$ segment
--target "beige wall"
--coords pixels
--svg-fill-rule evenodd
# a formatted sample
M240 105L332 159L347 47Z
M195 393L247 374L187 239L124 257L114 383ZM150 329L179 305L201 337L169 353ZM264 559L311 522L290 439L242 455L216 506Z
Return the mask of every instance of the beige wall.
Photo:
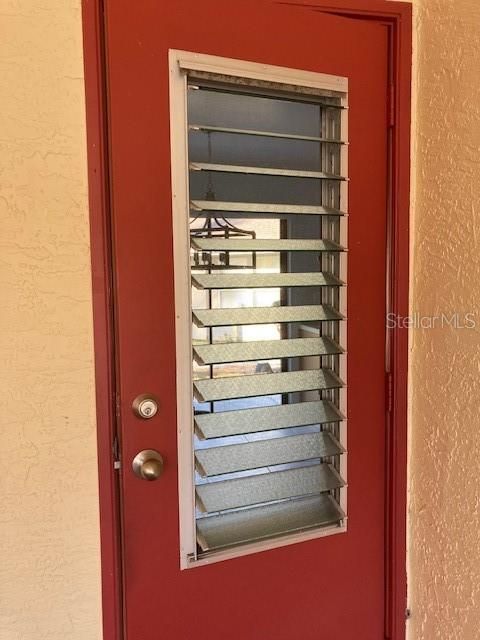
M416 22L418 40L416 78L415 176L416 184L412 233L413 252L412 309L424 314L476 312L477 330L442 329L412 332L411 375L412 414L411 418L410 501L410 602L413 616L410 622L410 637L415 640L478 640L480 633L480 237L480 5L477 0L418 0Z
M89 252L80 0L0 0L2 18L0 124L1 301L0 340L2 403L0 441L0 484L3 503L0 520L0 640L100 640L100 591ZM412 240L412 310L427 315L476 312L479 330L413 330L411 348L411 433L409 519L409 604L413 611L408 630L411 640L477 640L480 627L480 412L478 408L480 320L479 204L480 200L480 5L474 0L415 0L416 48L413 139L414 145Z
M91 307L80 0L0 0L1 27L0 48L0 287L1 291L0 342L1 427L0 432L0 640L96 640L100 638L99 541L93 383Z

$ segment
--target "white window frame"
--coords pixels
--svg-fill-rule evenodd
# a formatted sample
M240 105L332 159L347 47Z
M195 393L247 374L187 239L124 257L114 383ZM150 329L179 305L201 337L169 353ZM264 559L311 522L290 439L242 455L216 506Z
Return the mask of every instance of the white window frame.
M177 421L180 563L180 569L190 568L334 534L343 533L347 530L347 518L340 526L334 525L241 545L197 558L196 532L192 388L192 315L190 269L188 138L187 100L187 75L190 70L319 90L341 92L341 106L348 107L348 78L178 50L169 50L169 64L172 209L175 304ZM348 177L348 145L341 146L341 169L344 176ZM341 183L340 210L348 212L347 181ZM341 116L342 139L348 140L348 109L343 109ZM346 215L340 221L340 242L347 247L347 230ZM346 318L347 306L346 290L342 288L340 292L340 311ZM340 456L340 474L347 482L347 453ZM340 440L345 449L347 444L347 424L345 419L340 425ZM340 254L340 278L346 282L346 255ZM340 322L340 343L346 348L346 322ZM340 410L346 415L346 388L340 390ZM346 358L341 358L340 377L346 381ZM346 490L342 488L340 506L347 513Z

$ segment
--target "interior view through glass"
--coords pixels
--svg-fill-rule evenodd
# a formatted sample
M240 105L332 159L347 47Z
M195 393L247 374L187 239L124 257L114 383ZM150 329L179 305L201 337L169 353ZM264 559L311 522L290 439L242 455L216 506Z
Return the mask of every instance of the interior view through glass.
M203 554L241 544L319 528L336 527L344 523L345 416L346 256L344 249L347 219L342 209L346 186L343 176L342 100L332 92L305 94L238 82L230 85L199 74L188 79L188 140L192 305L192 343L196 518L198 554Z

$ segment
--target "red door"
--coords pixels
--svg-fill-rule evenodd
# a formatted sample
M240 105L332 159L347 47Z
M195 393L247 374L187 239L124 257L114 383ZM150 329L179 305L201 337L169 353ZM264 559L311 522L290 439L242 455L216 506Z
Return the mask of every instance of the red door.
M106 1L113 219L118 391L120 400L121 494L125 638L133 640L162 637L181 640L264 639L379 640L384 637L385 579L385 336L387 157L387 29L379 24L324 15L314 8L261 0L236 2L179 0L124 2ZM219 562L197 547L207 562L183 568L179 532L179 497L177 416L178 366L183 372L186 362L179 362L176 341L172 210L169 69L169 50L181 50L348 79L348 316L347 320L348 458L348 504L341 502L348 519L338 521L339 534L287 539L288 544L267 544L243 554L241 545ZM163 474L154 482L143 481L132 471L132 461L142 450L157 450L164 460ZM150 419L141 419L132 409L132 402L144 393L158 400L158 412ZM263 379L292 373L281 358L252 372ZM291 299L281 290L280 305L293 304ZM294 349L301 334L287 334ZM206 179L205 189L217 188L213 171L214 180ZM190 344L182 346L190 367ZM144 475L160 470L153 461ZM298 190L304 205L308 188ZM237 142L226 143L227 155ZM211 166L217 158L202 157ZM306 156L298 155L300 166ZM279 156L277 166L285 168Z

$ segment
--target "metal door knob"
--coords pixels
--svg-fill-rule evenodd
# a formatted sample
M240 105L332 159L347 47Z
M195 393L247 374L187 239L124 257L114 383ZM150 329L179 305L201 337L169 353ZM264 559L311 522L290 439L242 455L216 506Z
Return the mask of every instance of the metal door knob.
M135 456L132 462L132 467L135 474L138 478L149 481L153 481L158 479L162 473L164 464L162 456L156 450L143 450Z

